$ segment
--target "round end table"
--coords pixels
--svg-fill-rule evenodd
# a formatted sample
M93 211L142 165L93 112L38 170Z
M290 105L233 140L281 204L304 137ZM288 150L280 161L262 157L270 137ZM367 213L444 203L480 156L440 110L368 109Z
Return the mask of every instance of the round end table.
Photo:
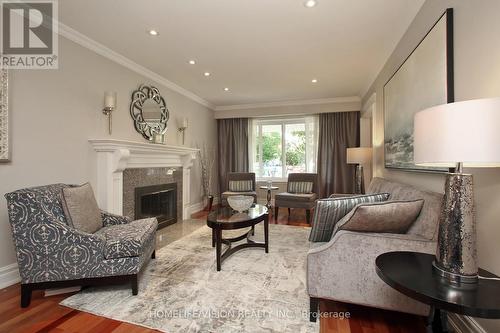
M500 299L498 295L500 291L500 282L497 276L487 271L480 269L478 274L482 277L477 284L452 285L433 270L432 266L435 256L429 254L413 252L390 252L377 256L376 261L376 271L379 277L390 286L407 296L431 306L428 318L427 327L428 332L447 332L447 326L446 311L458 314L481 318L500 319Z

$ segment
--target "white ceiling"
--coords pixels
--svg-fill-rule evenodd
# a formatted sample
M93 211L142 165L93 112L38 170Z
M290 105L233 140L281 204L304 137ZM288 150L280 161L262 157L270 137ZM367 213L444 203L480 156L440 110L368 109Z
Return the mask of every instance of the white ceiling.
M422 5L425 0L318 0L318 5L311 9L305 8L302 0L64 0L60 2L59 15L61 21L72 28L186 89L217 106L353 96L360 96L367 90ZM146 34L149 29L157 29L161 35L154 37ZM188 65L189 59L196 59L196 65ZM206 70L213 74L207 78L202 75ZM313 78L319 79L317 84L310 83ZM230 87L230 92L223 91L223 87Z

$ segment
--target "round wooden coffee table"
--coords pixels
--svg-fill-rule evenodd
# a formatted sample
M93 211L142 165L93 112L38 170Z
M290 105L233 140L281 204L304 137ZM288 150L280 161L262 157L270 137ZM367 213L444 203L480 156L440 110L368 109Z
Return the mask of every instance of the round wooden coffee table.
M245 248L255 247L264 248L266 253L268 253L269 216L267 207L259 204L255 204L248 211L241 213L236 212L229 207L221 207L211 212L207 218L207 226L212 229L212 247L216 247L216 253L217 271L221 271L221 263L228 257L238 251ZM264 222L264 243L254 241L249 237L255 234L254 226L260 222ZM237 237L226 239L222 238L222 231L239 229L251 227L249 231ZM246 239L248 241L232 248L232 243ZM222 254L222 243L226 244L228 247Z

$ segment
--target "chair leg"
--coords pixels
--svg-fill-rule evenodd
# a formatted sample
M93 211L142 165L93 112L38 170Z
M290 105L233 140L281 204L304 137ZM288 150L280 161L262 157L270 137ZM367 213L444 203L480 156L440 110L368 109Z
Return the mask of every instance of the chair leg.
M24 308L28 307L30 304L31 300L32 290L28 285L22 284L21 285L21 307Z
M288 216L290 219L291 213L291 208L288 208Z
M306 220L309 225L311 225L311 211L310 209L306 209Z
M310 297L310 319L309 317L310 322L316 322L318 317L319 311L319 299L317 298Z
M154 250L151 255L151 259L156 259L156 254Z
M274 217L276 222L278 219L279 208L277 205L275 208L275 212Z
M136 274L132 276L131 281L132 295L136 296L137 294L138 296L138 274Z

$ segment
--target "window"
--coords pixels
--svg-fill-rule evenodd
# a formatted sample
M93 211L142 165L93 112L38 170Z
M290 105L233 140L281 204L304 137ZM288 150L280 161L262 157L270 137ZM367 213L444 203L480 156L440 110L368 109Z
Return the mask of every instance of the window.
M251 124L250 150L251 166L252 171L256 173L256 178L267 178L280 180L287 178L289 173L312 172L316 172L317 140L317 116L306 117L287 119L252 119Z

